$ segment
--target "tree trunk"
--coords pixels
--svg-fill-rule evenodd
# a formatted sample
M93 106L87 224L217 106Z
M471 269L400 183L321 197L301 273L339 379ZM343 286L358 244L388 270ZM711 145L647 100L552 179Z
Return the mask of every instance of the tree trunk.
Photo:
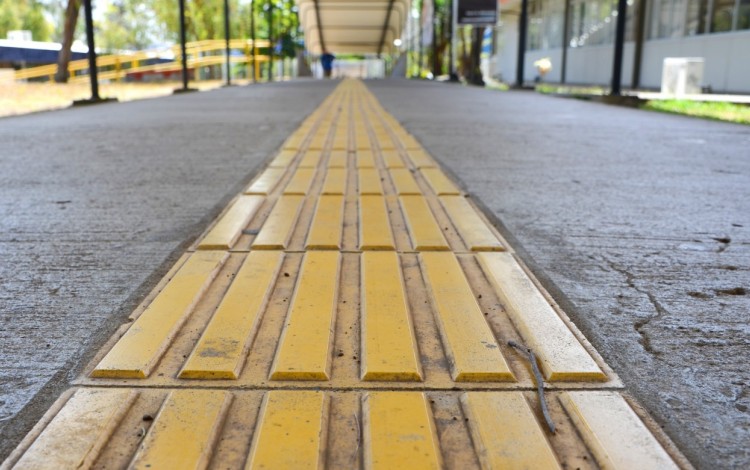
M81 4L81 0L68 0L67 8L65 13L64 28L62 46L58 58L58 68L54 79L58 83L67 83L69 77L68 68L72 55L71 50L78 17Z
M482 86L485 85L482 74L481 67L481 52L484 28L478 27L474 27L472 31L472 38L470 62L470 69L467 80L470 84Z

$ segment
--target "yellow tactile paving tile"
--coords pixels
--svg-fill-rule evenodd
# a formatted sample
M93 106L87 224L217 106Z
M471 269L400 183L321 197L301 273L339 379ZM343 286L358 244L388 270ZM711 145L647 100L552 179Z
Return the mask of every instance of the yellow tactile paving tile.
M376 168L361 168L358 170L359 182L358 186L360 195L383 195L383 188L380 173Z
M332 327L335 317L340 257L338 252L307 252L300 271L294 296L291 302L291 309L281 337L278 351L271 372L271 380L327 380L330 375L330 354L332 334Z
M278 155L273 159L269 166L271 168L287 168L297 156L297 150L284 149L280 151Z
M448 349L447 353L450 363L452 378L458 382L477 381L511 381L515 378L502 354L492 331L487 323L456 258L452 253L421 253L420 258L438 315L440 330Z
M341 248L341 243L343 231L344 200L342 196L332 195L321 196L318 200L314 216L305 246L306 249L327 249L337 250Z
M464 412L471 423L472 440L482 466L489 469L519 468L532 469L557 469L561 468L554 451L523 394L519 392L509 392L503 395L477 392L468 392L461 397Z
M423 195L422 191L413 176L411 170L404 168L394 168L388 171L390 174L396 189L396 193L400 196L407 195Z
M243 195L234 201L230 207L221 217L215 225L199 243L198 248L204 250L228 250L234 243L241 234L242 230L259 209L264 200L262 196Z
M359 209L360 237L359 248L365 250L391 250L395 248L394 242L384 198L381 196L363 196L359 198Z
M299 168L294 174L284 190L283 195L306 195L309 190L316 172L315 168Z
M177 390L171 392L141 444L130 466L134 469L163 468L197 469L206 467L214 449L213 445L220 426L222 417L231 401L231 395L224 391L207 391Z
M405 167L403 160L398 152L391 150L384 150L382 153L383 160L385 164L386 168L392 169Z
M347 151L343 150L335 150L330 153L330 157L328 163L328 168L346 168L347 166L348 155Z
M435 167L435 163L428 155L425 151L420 149L418 150L408 150L408 155L410 160L414 167L421 169L424 168L430 168Z
M155 299L95 368L92 373L92 377L143 378L147 377L193 306L197 303L226 258L226 253L219 251L200 251L190 255Z
M299 168L316 168L320 161L323 154L322 150L308 150L304 155L299 164Z
M243 193L250 195L267 195L274 190L286 172L286 169L282 168L268 168L252 183L248 187Z
M323 462L325 447L325 435L327 426L326 397L324 393L311 391L274 391L267 394L263 402L260 413L260 423L254 437L251 452L245 469L316 469L324 467Z
M357 168L376 168L374 154L372 150L358 150L356 154L356 164Z
M449 246L447 241L443 235L443 231L436 221L424 197L420 196L400 196L399 201L405 213L413 248L418 251L427 250L449 250Z
M369 470L387 470L397 468L440 469L442 466L434 422L425 395L418 392L369 392L364 399L364 416L365 468Z
M270 164L176 264L97 355L81 377L48 413L0 469L17 468L414 468L671 468L685 461L647 417L645 422L617 391L623 385L512 253L512 249L464 196L421 145L386 112L361 82L346 81L289 137ZM540 414L536 383L526 357L508 345L509 341L526 344L535 351L546 380L545 396L558 433L549 433Z
M236 379L239 375L252 339L255 335L268 297L271 291L282 260L281 252L257 251L249 254L231 284L180 374L180 378L207 379L223 378Z
M481 218L478 213L464 197L460 196L445 196L438 198L456 227L460 236L468 248L473 251L503 251L505 248L498 238Z
M331 168L327 171L321 194L324 195L343 195L346 193L347 181L347 170L344 168Z
M258 235L251 245L256 249L285 249L291 236L292 227L293 228L302 205L304 201L304 196L284 196L280 197Z
M144 468L220 468L225 469L296 468L439 468L466 470L502 468L669 469L689 466L678 456L676 461L665 449L617 392L604 391L549 392L546 399L558 433L548 433L539 414L535 392L523 391L489 392L433 391L199 390L90 388L73 390L72 399L67 393L1 467L5 469Z
M460 191L445 175L439 168L424 168L420 171L427 181L433 192L439 196L450 195L459 195Z
M35 470L45 469L54 470L62 468L88 468L92 466L101 448L105 446L110 436L117 427L125 414L129 410L137 396L137 392L126 389L113 390L101 389L79 389L65 404L38 436L31 445L16 462L11 462L13 468Z
M525 344L535 352L539 358L542 370L547 379L552 381L565 380L605 380L606 376L544 297L521 267L510 253L479 253L478 259L494 288L503 302L509 315L524 339Z
M602 468L658 470L676 469L678 467L662 446L653 436L630 406L619 394L605 391L579 392L571 391L562 393L560 399L564 407L569 414L575 426Z
M362 278L361 282L362 312L362 380L405 381L421 381L422 377L417 356L418 352L413 332L405 292L399 257L394 252L367 252L362 254Z

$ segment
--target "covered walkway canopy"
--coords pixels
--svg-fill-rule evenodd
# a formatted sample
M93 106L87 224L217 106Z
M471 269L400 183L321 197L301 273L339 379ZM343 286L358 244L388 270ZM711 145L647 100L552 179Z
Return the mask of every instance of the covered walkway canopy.
M341 0L298 0L300 21L305 33L305 42L310 53L319 54L326 50L336 53L379 54L392 51L394 47L393 41L399 38L407 20L410 0L367 0L363 1Z

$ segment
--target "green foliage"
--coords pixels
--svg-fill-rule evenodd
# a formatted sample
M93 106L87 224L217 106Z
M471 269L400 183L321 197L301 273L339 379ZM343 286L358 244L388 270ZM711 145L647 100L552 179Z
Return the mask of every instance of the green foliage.
M52 26L45 17L45 6L41 1L35 0L0 0L0 38L5 39L9 30L31 30L34 41L49 41L52 30Z
M643 109L679 114L716 120L726 121L743 124L750 124L750 106L724 102L704 102L685 100L652 100L643 105Z

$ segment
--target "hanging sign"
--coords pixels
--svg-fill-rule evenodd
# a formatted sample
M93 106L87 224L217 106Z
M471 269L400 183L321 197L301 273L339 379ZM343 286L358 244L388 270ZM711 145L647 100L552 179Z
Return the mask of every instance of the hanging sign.
M488 26L494 26L497 21L497 0L458 0L457 11L457 24L461 25Z

